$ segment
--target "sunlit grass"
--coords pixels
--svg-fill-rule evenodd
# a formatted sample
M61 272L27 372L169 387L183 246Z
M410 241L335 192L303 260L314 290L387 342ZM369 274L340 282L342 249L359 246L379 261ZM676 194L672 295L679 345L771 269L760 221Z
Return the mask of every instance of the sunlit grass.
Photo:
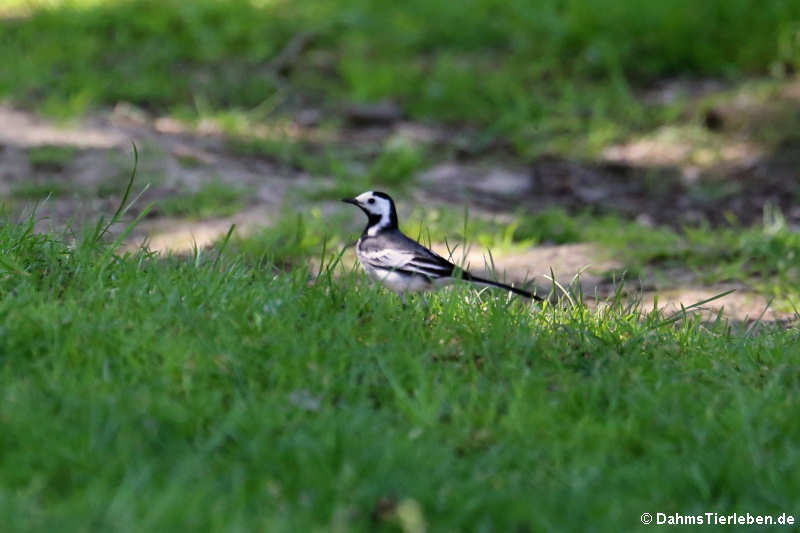
M479 523L492 530L583 530L588 523L597 531L639 530L641 513L658 509L730 513L733 507L766 514L791 508L800 487L797 476L785 476L800 463L794 419L800 397L798 331L765 325L753 336L744 327L679 315L669 317L618 301L594 310L579 304L531 306L522 300L459 286L403 307L395 296L366 282L362 274L338 270L332 252L319 269L275 263L272 251L296 246L262 239L261 260L253 261L232 242L185 257L161 257L142 251L122 255L89 237L68 244L60 236L33 232L30 224L7 221L0 225L0 416L5 431L0 432L0 502L6 532L76 530L92 523L102 530L307 531L397 531L398 525L424 524L427 532L471 530ZM324 226L321 215L294 242L322 256L322 242L306 241ZM286 235L300 227L296 218L286 223Z

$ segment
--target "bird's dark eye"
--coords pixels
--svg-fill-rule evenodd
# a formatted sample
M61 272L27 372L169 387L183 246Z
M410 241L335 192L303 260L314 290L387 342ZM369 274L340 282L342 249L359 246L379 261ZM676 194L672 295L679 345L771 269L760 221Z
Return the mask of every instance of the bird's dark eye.
M375 203L375 199L374 198L370 198L368 201L369 204L373 204Z

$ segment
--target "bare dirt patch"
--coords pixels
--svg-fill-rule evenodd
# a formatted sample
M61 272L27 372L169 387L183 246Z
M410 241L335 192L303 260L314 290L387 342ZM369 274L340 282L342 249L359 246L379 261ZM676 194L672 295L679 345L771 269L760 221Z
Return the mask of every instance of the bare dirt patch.
M537 210L558 206L577 211L611 212L673 226L703 222L722 225L732 219L746 225L760 221L765 203L781 208L790 225L800 225L800 121L800 80L781 84L749 85L733 90L727 90L714 98L709 96L719 84L703 84L686 89L697 100L687 106L685 119L608 147L593 161L577 161L554 155L542 157L528 165L493 162L467 157L438 164L421 175L420 182L428 194L442 200L466 201L499 211L516 209Z
M69 184L71 193L50 198L38 211L47 224L58 226L70 223L77 225L112 211L117 204L133 166L132 143L137 145L140 157L137 173L137 189L149 183L149 189L135 208L140 209L149 202L183 191L193 191L212 181L219 181L238 187L246 187L249 192L247 203L248 211L274 212L281 204L288 188L303 184L309 177L299 172L290 172L262 158L244 158L231 153L220 136L189 134L156 127L160 120L119 112L93 116L77 123L61 125L6 106L0 106L0 161L0 194L9 195L15 189L27 184L63 182ZM74 147L77 154L57 172L38 168L30 162L30 150L45 146ZM159 228L171 221L151 221L145 227ZM199 227L196 234L206 234Z

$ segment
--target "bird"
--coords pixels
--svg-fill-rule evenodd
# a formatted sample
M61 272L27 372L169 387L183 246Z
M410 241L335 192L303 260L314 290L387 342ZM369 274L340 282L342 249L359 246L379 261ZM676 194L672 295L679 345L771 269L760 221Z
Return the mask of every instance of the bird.
M341 201L357 206L364 212L368 219L367 225L356 243L356 254L368 277L394 291L405 305L405 293L434 290L459 280L487 286L496 287L536 301L543 301L541 297L522 289L498 282L479 277L458 267L443 257L402 233L399 228L397 213L394 201L388 194L378 191L367 191L353 198L345 198Z

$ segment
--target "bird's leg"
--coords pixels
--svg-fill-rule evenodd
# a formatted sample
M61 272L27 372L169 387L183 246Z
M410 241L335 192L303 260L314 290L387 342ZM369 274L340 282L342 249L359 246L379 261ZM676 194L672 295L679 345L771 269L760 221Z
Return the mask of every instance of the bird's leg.
M407 307L407 303L406 299L405 294L404 292L399 292L397 293L402 305L403 310L404 309Z

